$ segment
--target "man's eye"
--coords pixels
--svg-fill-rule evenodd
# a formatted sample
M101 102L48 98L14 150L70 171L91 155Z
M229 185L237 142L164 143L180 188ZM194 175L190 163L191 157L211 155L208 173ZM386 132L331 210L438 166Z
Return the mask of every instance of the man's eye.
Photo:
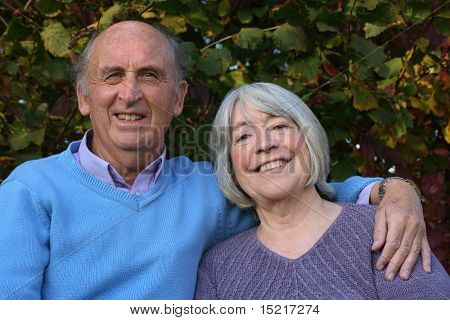
M141 76L146 79L157 79L158 77L158 75L153 72L146 72L141 75Z
M120 73L113 73L109 75L108 75L105 80L109 83L111 84L115 84L119 82L121 80L122 76Z

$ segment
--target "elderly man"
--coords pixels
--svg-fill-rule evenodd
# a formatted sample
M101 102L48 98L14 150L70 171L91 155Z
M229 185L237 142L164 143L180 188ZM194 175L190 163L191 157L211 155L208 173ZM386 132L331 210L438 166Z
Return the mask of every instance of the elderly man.
M182 113L187 84L183 79L178 45L174 39L143 23L128 21L112 25L89 43L81 58L77 86L78 105L82 114L91 118L93 129L87 132L82 141L72 142L66 151L50 157L21 165L2 183L0 191L0 299L189 299L193 297L199 259L207 247L255 224L252 216L230 206L220 193L209 162L194 163L184 157L165 160L164 135L173 117ZM377 219L380 231L374 248L379 248L387 241L380 267L387 265L389 258L394 257L388 267L388 278L393 276L405 259L402 278L407 278L421 248L425 269L429 267L429 253L418 198L408 183L398 180L389 182ZM353 177L337 188L338 200L355 201L360 191L374 180ZM374 187L370 195L376 200L378 187ZM395 219L391 219L389 212L399 210ZM389 234L384 235L386 220L390 229Z

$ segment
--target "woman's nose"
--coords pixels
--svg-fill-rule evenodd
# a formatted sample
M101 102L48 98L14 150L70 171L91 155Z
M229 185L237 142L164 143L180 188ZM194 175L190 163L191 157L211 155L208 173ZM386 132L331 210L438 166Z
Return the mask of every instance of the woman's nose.
M278 141L271 133L264 129L261 129L261 133L257 135L257 149L256 147L257 152L267 152L274 148L278 147Z

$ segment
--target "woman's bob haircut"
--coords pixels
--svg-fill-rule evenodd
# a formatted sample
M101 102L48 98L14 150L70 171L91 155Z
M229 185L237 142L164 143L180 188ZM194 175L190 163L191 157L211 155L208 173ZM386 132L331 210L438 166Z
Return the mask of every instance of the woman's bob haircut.
M259 83L245 84L229 92L221 104L214 121L210 139L210 150L211 158L214 163L219 185L222 191L228 199L242 208L254 206L254 202L237 184L234 178L233 169L230 156L231 140L231 123L233 111L236 107L243 108L250 106L260 111L271 115L285 117L295 122L304 138L311 157L311 172L306 187L314 185L321 196L325 198L330 199L334 197L334 192L331 186L326 183L326 179L329 173L330 160L329 155L329 148L326 133L316 117L307 105L295 94L275 84L259 82Z

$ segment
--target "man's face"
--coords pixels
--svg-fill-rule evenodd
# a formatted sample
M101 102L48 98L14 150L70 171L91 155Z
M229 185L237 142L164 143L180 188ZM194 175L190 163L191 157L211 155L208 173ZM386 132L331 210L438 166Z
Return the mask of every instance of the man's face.
M163 35L147 26L124 22L121 26L115 25L97 38L93 45L87 77L88 93L85 97L78 88L78 95L79 107L82 114L90 116L94 132L93 144L101 153L106 153L110 156L122 156L125 152L146 152L151 159L160 154L163 144L165 133L173 117L181 113L187 88L187 84L183 81L177 82L171 51Z

